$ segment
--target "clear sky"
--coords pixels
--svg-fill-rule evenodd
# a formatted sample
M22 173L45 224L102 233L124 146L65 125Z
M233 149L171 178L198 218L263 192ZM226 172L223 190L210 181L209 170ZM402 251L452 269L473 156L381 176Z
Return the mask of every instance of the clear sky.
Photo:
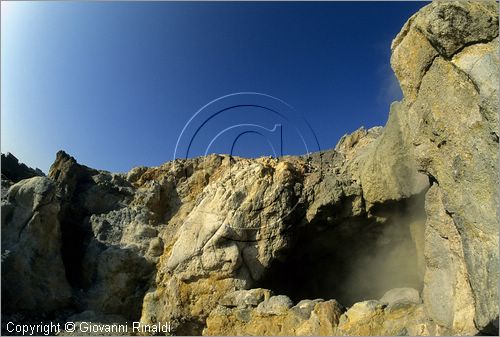
M121 172L140 165L157 165L172 159L179 135L190 118L204 105L219 97L238 92L258 92L282 99L306 119L317 138L321 150L333 147L341 136L362 126L369 127L386 123L390 103L402 96L389 64L391 42L408 18L427 3L423 2L365 2L267 3L119 2L2 2L1 23L1 151L11 152L28 165L47 171L58 150L64 149L82 163L95 168ZM256 123L270 129L279 122L265 115L266 111L260 108L247 107L235 110L206 125L204 143L223 129L236 123ZM248 132L237 139L233 154L252 157L272 154L264 136ZM304 149L288 138L289 125L283 125L283 154L303 154ZM219 144L210 152L227 152L227 144ZM190 156L204 154L202 147L193 150Z

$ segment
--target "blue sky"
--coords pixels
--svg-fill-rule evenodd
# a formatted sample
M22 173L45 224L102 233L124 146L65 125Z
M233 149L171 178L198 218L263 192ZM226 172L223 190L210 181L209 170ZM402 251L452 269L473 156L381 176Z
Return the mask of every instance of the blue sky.
M137 165L158 165L173 158L179 135L192 116L206 104L222 96L239 92L259 92L278 98L292 107L295 115L302 115L316 136L321 150L333 147L342 135L363 126L384 125L391 102L402 97L389 65L391 42L408 18L427 3L423 2L361 2L273 3L113 2L2 2L1 32L1 151L11 152L28 165L47 171L58 150L64 149L82 163L95 168L123 172ZM201 155L215 135L229 126L240 124L258 124L270 130L276 124L282 125L283 154L300 154L306 152L291 131L292 127L260 107L242 107L220 115L204 126L189 156ZM263 134L247 132L236 140L233 154L252 157L273 154ZM230 135L212 147L209 152L228 152ZM230 104L246 104L233 97L232 101L217 101L218 109ZM265 98L261 105L271 104Z

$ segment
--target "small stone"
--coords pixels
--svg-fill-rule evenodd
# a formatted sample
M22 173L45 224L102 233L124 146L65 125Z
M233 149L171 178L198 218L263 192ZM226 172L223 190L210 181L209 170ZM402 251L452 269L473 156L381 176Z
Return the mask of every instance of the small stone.
M219 304L228 307L242 307L257 306L258 304L271 297L271 291L266 289L256 288L257 289L245 290L240 290L232 292L226 295L220 300Z
M267 300L263 301L257 306L256 311L257 313L267 315L279 315L285 313L288 309L292 307L293 303L290 298L284 295L279 295L277 296L273 296Z
M380 302L387 303L389 306L398 302L408 302L417 304L421 303L421 299L419 293L416 289L410 288L395 288L386 292L380 300Z

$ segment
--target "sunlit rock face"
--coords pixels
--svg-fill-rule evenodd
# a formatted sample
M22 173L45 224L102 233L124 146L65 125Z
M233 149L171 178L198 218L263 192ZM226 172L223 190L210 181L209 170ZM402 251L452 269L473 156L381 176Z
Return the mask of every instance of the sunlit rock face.
M123 175L87 168L65 153L60 151L47 177L35 177L18 181L11 179L2 188L2 313L52 319L91 317L95 322L170 322L174 334L237 335L434 335L496 333L498 314L498 33L498 5L494 2L439 1L429 4L409 19L393 42L391 63L404 92L404 100L392 104L385 128L360 129L342 138L334 149L306 156L248 159L218 155L169 162L157 167L138 167Z
M423 295L426 312L436 323L454 333L471 333L486 326L498 316L498 291L498 107L498 4L491 2L455 2L436 2L426 7L410 19L392 44L393 54L391 62L404 90L409 91L415 87L414 94L405 95L403 119L409 138L414 146L415 156L419 170L429 176L433 184L426 196L425 205L427 216L425 229L424 252L426 265ZM420 48L437 52L424 52L427 56L412 61L404 57L404 50L417 42L416 35L423 35L430 44ZM416 66L425 70L406 84L402 77Z

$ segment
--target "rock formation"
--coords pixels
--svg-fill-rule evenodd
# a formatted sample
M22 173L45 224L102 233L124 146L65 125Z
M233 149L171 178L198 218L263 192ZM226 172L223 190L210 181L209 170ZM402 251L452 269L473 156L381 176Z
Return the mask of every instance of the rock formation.
M7 315L33 315L49 320L80 320L90 316L94 322L171 322L174 334L236 335L241 334L276 335L433 335L493 333L498 329L498 111L499 105L498 6L495 2L437 1L428 5L410 18L393 42L391 63L404 93L404 100L392 104L385 128L360 129L342 138L333 150L294 157L248 159L219 155L171 161L155 168L138 167L123 175L87 168L61 150L47 177L34 177L14 183L2 197L2 312Z
M1 157L1 166L2 170L1 177L1 195L3 196L11 185L21 180L37 176L44 176L43 172L39 169L34 169L30 168L24 164L19 162L17 158L13 154L9 153L3 154L2 152Z

